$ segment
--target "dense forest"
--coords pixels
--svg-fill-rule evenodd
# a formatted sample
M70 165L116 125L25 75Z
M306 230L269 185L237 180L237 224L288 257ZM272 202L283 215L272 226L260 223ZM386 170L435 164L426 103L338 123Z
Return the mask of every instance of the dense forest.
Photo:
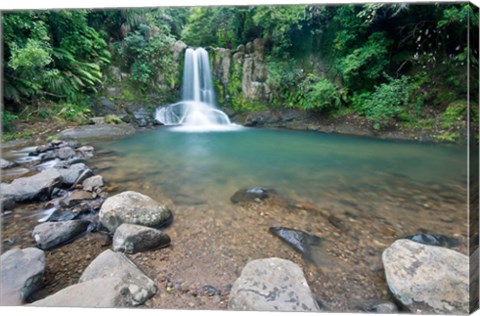
M219 98L220 105L238 112L267 108L289 108L306 110L328 116L340 116L352 113L370 120L374 128L380 130L394 124L427 128L440 123L446 128L465 117L467 109L466 99L469 93L471 100L478 100L478 9L469 3L420 5L407 3L393 4L370 3L363 5L340 5L334 6L314 5L162 8L110 10L75 10L4 12L2 18L4 49L3 87L4 107L2 118L4 136L15 135L15 122L19 120L62 120L82 124L92 115L92 102L103 94L111 79L111 67L115 66L129 77L123 84L123 97L130 99L148 99L153 94L164 102L178 98L181 78L174 71L173 51L176 41L181 40L189 46L233 49L261 38L265 46L266 83L270 91L268 98L260 100L235 97L235 91L226 91L230 98ZM467 68L470 64L471 86L468 90ZM472 106L473 117L478 118L477 106ZM229 89L235 89L235 79L231 77ZM444 137L453 139L459 136L452 133Z

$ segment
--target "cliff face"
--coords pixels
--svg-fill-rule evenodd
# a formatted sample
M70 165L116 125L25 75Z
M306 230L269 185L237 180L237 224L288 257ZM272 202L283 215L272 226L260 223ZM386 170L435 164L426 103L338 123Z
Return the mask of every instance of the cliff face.
M263 39L257 39L244 45L240 45L234 50L222 48L213 48L209 51L212 64L212 72L217 86L218 100L220 104L228 105L236 109L242 108L243 104L267 104L271 99L271 91L267 83L268 72L264 54L265 44Z

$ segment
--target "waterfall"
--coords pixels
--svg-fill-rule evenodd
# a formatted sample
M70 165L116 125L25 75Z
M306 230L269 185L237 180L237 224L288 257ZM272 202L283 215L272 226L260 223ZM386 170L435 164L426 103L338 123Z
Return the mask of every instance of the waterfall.
M159 107L156 111L156 119L165 125L181 125L186 127L200 130L221 129L232 125L227 115L223 112L217 109L215 105L215 93L212 79L208 54L206 50L202 48L188 48L185 53L185 57L182 88L182 101L167 106Z

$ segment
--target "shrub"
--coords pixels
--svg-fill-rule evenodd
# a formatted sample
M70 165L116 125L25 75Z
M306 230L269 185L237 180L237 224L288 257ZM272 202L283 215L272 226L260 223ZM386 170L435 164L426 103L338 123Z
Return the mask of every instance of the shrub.
M2 131L5 132L11 132L14 130L13 121L19 118L18 117L18 116L8 111L3 111L2 114Z
M123 122L123 120L121 118L114 114L110 114L105 116L104 120L106 124L118 124Z

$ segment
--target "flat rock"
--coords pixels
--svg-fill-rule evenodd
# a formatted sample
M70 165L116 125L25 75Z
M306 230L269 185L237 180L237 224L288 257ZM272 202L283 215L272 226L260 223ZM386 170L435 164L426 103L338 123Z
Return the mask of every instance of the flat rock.
M82 184L83 190L91 192L95 190L97 188L104 186L103 178L101 175L97 175L88 178L84 180Z
M433 314L469 314L469 280L468 257L458 252L445 248L425 245L405 239L401 239L396 241L384 251L382 256L387 282L390 290L394 296L406 309L412 313Z
M10 184L2 184L1 187L2 194L5 196L11 196L15 202L23 202L35 200L43 200L49 198L52 190L60 185L63 179L62 175L56 170L52 169L48 169L29 177L24 177L16 179Z
M106 250L96 257L85 270L79 279L79 283L81 283L96 279L115 278L121 279L125 283L131 294L131 305L138 305L143 303L155 294L157 289L153 281L148 277L131 261L123 254L111 251L112 250Z
M64 289L41 300L35 302L29 305L35 306L52 307L104 307L108 308L121 307L129 307L137 305L134 300L132 292L129 288L129 285L120 278L106 278L102 279L94 279L84 282L72 285Z
M118 124L114 125L106 124L101 125L91 125L81 126L69 129L64 130L57 135L55 135L59 138L64 139L94 139L117 138L130 135L135 134L135 129L132 125L128 124Z
M45 255L43 251L36 248L30 248L20 249L16 248L8 251L1 255L0 260L0 305L20 305L32 293L42 287L43 283L43 276L45 269Z
M66 146L59 149L58 149L57 153L57 157L62 160L65 160L71 158L75 156L75 151L70 147Z
M306 260L307 260L318 265L320 264L319 256L316 252L319 250L322 245L322 239L314 235L309 234L303 231L284 227L269 227L269 233L280 238L284 242L294 249L296 251L302 254Z
M56 222L47 222L37 225L32 232L32 236L35 240L38 247L44 250L47 250L66 243L70 241L82 233L85 232L89 224L89 221L77 220L70 220L72 221Z
M244 268L240 276L233 285L229 298L228 309L233 310L266 311L282 311L286 312L319 311L319 308L312 294L302 271L300 267L294 263L284 259L272 258L251 261Z
M165 206L147 196L137 192L131 191L126 191L106 199L101 208L99 214L99 218L101 222L109 231L113 232L123 223L136 224L151 227L159 227L170 223L173 218L172 212Z
M78 204L86 200L92 200L93 198L92 193L87 192L82 190L76 190L71 193L68 197L63 200L62 200L61 204L65 205L66 206L73 206Z
M114 233L112 246L114 251L118 251L128 253L133 253L165 247L170 245L170 237L162 231L156 229L143 226L124 223L117 228Z

